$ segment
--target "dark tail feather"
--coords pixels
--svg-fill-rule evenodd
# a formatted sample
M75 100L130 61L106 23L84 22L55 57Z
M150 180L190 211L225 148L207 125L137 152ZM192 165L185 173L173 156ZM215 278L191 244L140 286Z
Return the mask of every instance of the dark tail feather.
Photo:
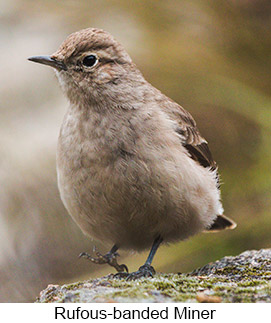
M232 220L224 215L218 215L216 219L213 224L209 228L204 231L207 232L213 232L220 231L226 229L233 229L236 227L236 223Z

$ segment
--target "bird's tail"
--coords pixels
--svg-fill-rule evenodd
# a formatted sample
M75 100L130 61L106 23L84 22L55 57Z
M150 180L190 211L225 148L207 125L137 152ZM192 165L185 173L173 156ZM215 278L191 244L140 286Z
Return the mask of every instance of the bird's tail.
M221 231L227 229L234 229L237 225L234 221L224 215L218 215L216 219L212 225L207 229L203 232L214 232Z

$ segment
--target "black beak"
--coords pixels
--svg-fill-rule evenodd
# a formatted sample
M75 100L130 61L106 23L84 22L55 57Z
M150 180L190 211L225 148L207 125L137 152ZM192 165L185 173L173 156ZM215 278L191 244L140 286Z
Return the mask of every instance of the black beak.
M66 65L62 62L54 59L49 56L32 56L34 57L29 57L28 60L31 61L38 63L39 63L50 66L59 70L65 70L66 72L67 68Z

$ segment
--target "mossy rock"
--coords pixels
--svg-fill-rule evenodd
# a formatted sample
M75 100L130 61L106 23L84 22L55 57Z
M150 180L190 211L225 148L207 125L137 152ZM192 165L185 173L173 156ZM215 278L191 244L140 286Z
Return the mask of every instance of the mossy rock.
M70 302L153 302L271 302L271 249L263 249L258 251L247 251L235 257L225 257L218 261L206 265L187 274L165 274L159 273L153 278L142 279L135 281L127 281L123 279L115 279L112 274L104 277L61 286L57 285L49 285L46 289L41 292L37 302L51 302L55 303Z

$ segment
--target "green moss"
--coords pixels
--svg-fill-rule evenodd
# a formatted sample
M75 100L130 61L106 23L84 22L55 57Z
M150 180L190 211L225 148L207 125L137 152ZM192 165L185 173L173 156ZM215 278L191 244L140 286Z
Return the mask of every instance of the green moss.
M242 287L253 287L261 285L265 283L265 281L263 280L244 280L242 281L237 283L237 286Z
M127 289L120 290L106 295L106 296L114 299L115 298L124 298L124 299L128 297L130 298L137 299L145 299L149 297L149 294L145 294L144 292L140 291L136 288L132 289L129 290Z
M74 283L63 285L63 288L67 290L74 290L80 288L83 284L83 282L76 282Z
M112 275L92 280L59 286L49 286L46 290L42 292L38 302L107 302L111 301L118 302L131 302L135 301L160 302L170 301L173 302L196 302L198 293L204 293L207 297L202 299L208 301L208 296L218 296L222 302L271 302L271 262L265 257L265 261L261 261L262 256L266 255L264 250L257 258L253 252L254 258L253 263L247 254L238 256L234 259L225 258L219 263L210 264L199 269L190 274L158 274L153 278L141 279L137 281L127 281L124 279L114 279Z

